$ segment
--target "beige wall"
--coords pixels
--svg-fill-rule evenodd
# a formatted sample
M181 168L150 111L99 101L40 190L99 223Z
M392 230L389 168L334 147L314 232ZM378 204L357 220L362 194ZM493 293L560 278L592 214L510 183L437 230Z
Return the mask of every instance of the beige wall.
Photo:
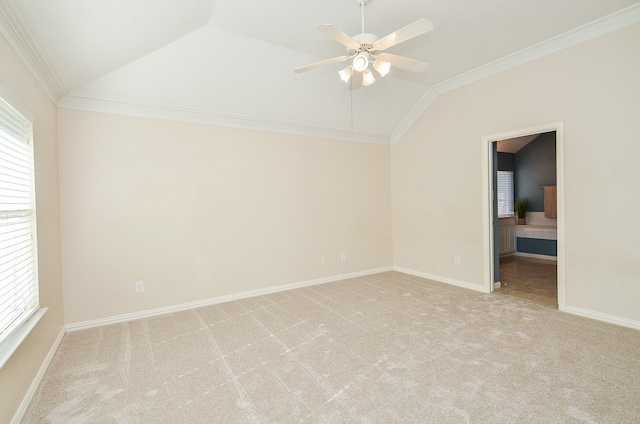
M0 36L0 83L25 107L34 115L34 138L39 270L40 294L40 304L50 308L32 332L4 366L0 370L0 422L5 423L10 422L64 325L61 273L59 197L58 180L58 159L56 125L56 108L40 88L27 69Z
M88 112L59 110L61 210L65 312L67 323L77 323L314 279L391 266L390 146L328 140ZM146 291L136 294L133 283L143 279ZM347 252L347 262L339 262L339 252ZM319 264L322 255L326 256L326 265Z
M640 198L638 194L640 143L640 57L639 53L640 25L636 24L442 95L428 109L402 140L392 148L393 237L394 265L482 286L483 282L483 259L482 137L495 134L564 120L565 138L566 264L566 306L640 322L640 247L640 226L635 222L640 213ZM454 254L462 257L462 266L454 266Z
M392 147L211 127L184 123L66 110L58 111L60 187L58 191L58 145L56 141L56 110L9 47L0 39L0 82L36 115L36 165L41 302L50 308L40 324L0 372L0 423L12 418L65 320L71 324L280 285L394 265L479 286L483 284L482 136L558 121L565 123L567 305L640 322L640 286L640 227L634 223L640 211L637 195L640 103L640 55L636 54L640 25L635 25L443 95L435 101L403 139ZM60 225L62 232L64 317L60 259ZM134 281L145 281L145 293L134 294ZM453 265L453 255L462 256L462 266ZM339 262L341 251L348 252L348 262Z

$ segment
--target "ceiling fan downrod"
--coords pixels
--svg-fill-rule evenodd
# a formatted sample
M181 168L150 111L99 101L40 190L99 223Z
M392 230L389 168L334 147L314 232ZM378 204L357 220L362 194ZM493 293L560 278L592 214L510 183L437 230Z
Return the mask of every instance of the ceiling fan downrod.
M365 15L364 10L365 12L365 7L368 3L369 0L356 0L356 4L357 2L361 7L361 33L364 34L365 32Z
M362 16L362 30L361 34L364 34L364 8L369 2L369 0L356 0L356 3L359 3Z
M360 87L360 85L367 86L375 83L375 78L369 66L373 61L373 69L383 77L388 73L391 65L414 72L422 72L426 67L427 63L388 53L377 54L380 52L403 42L433 30L433 24L424 18L391 33L380 39L377 35L365 32L365 22L364 9L370 0L354 0L361 8L361 27L362 33L351 36L331 24L323 24L316 27L321 31L347 48L347 54L318 62L301 68L293 69L297 74L325 66L352 60L351 64L338 72L342 80L346 83L352 81L351 77L356 71L361 78L356 85L352 85L352 90Z

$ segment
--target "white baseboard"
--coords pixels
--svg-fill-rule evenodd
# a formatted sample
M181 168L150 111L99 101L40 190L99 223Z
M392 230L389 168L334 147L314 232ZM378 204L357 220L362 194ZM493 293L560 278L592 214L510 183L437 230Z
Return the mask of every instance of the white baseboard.
M581 308L566 305L565 312L576 315L621 326L630 328L640 330L640 321L633 320L612 315L602 313Z
M517 252L513 253L513 255L514 256L526 257L531 258L542 259L546 260L557 261L557 256L544 255L521 252Z
M23 399L10 424L19 424L22 420L28 406L36 392L46 371L66 332L76 331L106 325L118 323L201 307L230 301L237 300L305 287L354 278L390 271L395 271L468 289L481 292L485 292L483 287L475 284L395 266L386 267L310 280L250 291L161 308L78 323L68 324L62 329L51 347L30 387ZM567 305L565 312L576 315L633 329L640 330L640 321L638 321ZM500 282L495 282L494 287L499 286Z
M485 293L486 292L484 286L470 283L445 277L435 275L413 270L401 267L394 266L393 270L403 273L423 278L440 282L447 284Z
M63 327L57 337L50 349L32 383L17 410L10 424L17 424L21 422L28 406L32 399L47 369L65 334L65 328Z
M107 325L115 324L140 319L147 318L222 303L285 291L304 287L316 285L385 272L394 270L392 266L327 277L271 287L228 295L197 301L137 312L104 318L76 323L66 324L66 332L72 332Z

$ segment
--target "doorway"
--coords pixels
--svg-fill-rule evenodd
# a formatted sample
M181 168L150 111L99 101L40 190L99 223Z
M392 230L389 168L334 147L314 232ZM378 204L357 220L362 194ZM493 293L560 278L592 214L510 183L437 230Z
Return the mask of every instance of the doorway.
M534 138L537 134L555 132L555 157L557 213L556 247L557 251L557 262L537 258L535 254L519 254L517 257L502 261L504 277L511 280L511 286L502 286L505 292L517 293L519 284L523 290L519 297L532 298L537 295L542 303L555 303L555 299L551 301L549 292L545 294L541 286L534 286L536 281L543 285L555 284L557 296L557 308L562 311L566 308L565 295L564 263L565 259L564 238L564 151L563 122L559 122L482 137L483 149L483 173L484 225L485 291L491 292L500 287L501 278L500 241L497 194L497 143L502 140ZM534 292L526 294L527 290ZM530 230L533 226L525 228Z

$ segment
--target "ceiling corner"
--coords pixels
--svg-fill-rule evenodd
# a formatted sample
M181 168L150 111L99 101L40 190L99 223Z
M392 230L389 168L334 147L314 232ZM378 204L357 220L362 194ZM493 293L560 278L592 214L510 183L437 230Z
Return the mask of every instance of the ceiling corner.
M534 60L627 26L640 22L640 1L632 5L556 36L487 64L432 86L418 102L391 134L391 145L397 144L419 118L428 108L438 96L448 92Z
M2 0L0 4L0 33L27 67L51 100L55 104L68 93L64 86L53 65L45 53L31 24L28 15L19 1L11 0Z

